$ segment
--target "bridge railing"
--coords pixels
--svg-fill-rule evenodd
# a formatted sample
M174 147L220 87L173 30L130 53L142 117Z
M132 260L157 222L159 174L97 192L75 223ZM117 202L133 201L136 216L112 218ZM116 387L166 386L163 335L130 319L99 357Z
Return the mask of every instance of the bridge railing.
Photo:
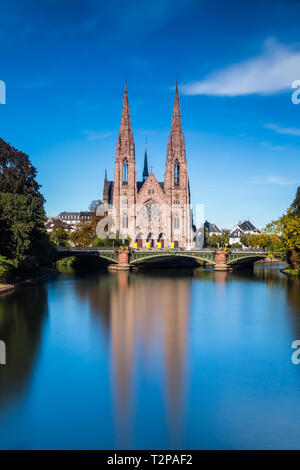
M114 251L114 248L112 247L71 247L65 246L67 247L57 247L57 250L60 251Z
M256 252L264 253L268 252L268 250L263 248L233 248L229 250L233 253L240 252L253 252L258 253Z
M161 248L162 249L154 248L137 248L132 251L138 253L145 252L162 252L162 253L166 252L170 253L175 252L180 253L184 252L188 253L205 252L212 252L214 253L218 251L217 249L204 247L206 248L198 248L186 250L182 248L165 249ZM72 252L81 251L99 251L110 252L115 251L117 247L113 248L114 247L71 247L67 246L65 247L57 247L57 251L74 251ZM267 249L259 248L229 248L230 253L266 253L269 251Z

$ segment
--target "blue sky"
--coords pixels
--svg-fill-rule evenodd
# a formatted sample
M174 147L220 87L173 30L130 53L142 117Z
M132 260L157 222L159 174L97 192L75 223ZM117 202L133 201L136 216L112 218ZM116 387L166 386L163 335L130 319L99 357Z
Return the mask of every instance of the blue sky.
M170 128L176 76L178 76L183 127L185 134L192 202L205 204L205 218L221 227L231 227L239 220L248 218L260 227L279 216L291 203L295 195L300 173L300 106L292 103L292 82L300 79L300 2L296 0L236 1L176 0L139 1L61 0L0 0L0 80L5 81L7 89L6 104L0 106L0 137L27 153L38 170L38 178L47 201L46 210L49 215L56 215L63 210L86 210L91 200L102 196L104 172L107 167L109 179L113 177L116 143L120 121L124 82L127 77L131 118L136 148L137 172L142 177L144 143L147 136L149 162L158 178L163 179L168 136Z

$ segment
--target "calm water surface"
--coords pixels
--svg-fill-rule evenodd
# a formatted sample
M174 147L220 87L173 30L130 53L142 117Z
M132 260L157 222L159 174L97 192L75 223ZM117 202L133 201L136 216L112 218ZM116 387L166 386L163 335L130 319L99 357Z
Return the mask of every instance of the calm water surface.
M211 271L170 271L111 274L100 272L84 275L64 274L53 280L0 298L0 338L7 343L7 365L0 365L0 448L8 449L87 448L182 448L191 449L300 448L300 366L293 365L291 343L300 337L300 292L298 280L291 281L275 268L258 268L252 273L215 273Z

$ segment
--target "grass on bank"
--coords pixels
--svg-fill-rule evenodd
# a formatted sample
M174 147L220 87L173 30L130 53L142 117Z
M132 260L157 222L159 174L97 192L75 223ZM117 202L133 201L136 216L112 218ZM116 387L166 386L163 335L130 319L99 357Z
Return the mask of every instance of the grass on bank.
M289 275L296 276L300 276L300 270L292 269L286 269L286 271Z

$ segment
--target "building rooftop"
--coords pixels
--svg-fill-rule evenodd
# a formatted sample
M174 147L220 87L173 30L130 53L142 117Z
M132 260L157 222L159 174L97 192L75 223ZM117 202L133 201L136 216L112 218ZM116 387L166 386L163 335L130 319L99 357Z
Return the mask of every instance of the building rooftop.
M209 232L219 233L223 233L222 232L216 225L217 224L214 224L210 223L206 220L204 224L204 227L208 229Z
M229 237L234 238L242 236L245 232L249 232L260 233L260 230L255 227L249 220L245 220L244 222L239 221L237 225L234 227L229 235Z
M239 224L240 228L244 231L255 231L259 232L259 231L249 220L245 220L243 223Z

